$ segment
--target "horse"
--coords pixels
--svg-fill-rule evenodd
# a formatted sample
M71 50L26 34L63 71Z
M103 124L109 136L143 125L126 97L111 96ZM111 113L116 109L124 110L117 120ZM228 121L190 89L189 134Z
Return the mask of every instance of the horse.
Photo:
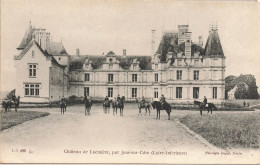
M144 108L146 112L145 115L147 114L147 110L149 110L149 117L150 115L150 111L151 105L147 102L143 103L139 103L138 106L139 112L138 116L141 115L142 115L141 110L143 108Z
M67 105L66 102L62 100L63 101L60 101L61 115L63 114L63 116L65 111L66 113L66 109Z
M109 113L110 107L110 102L111 101L107 100L103 103L103 107L104 113Z
M156 109L157 111L157 118L155 119L158 119L158 116L160 120L160 110L166 110L166 111L168 115L168 120L170 120L171 106L167 103L165 102L163 106L161 104L159 101L154 101L152 104L153 109Z
M16 113L17 111L17 110L19 107L20 100L20 96L16 97L18 98L14 97L13 98L14 105L15 111Z
M13 103L11 102L13 101L8 100L4 100L2 103L2 108L4 109L4 113L8 113L6 112L11 109Z
M123 95L122 98L118 101L117 102L117 108L121 109L120 110L120 116L123 116L123 112L124 106L125 97Z
M200 110L200 114L202 115L202 110L207 109L208 110L208 114L210 110L211 112L212 115L212 110L213 108L216 109L218 108L212 103L207 103L208 105L209 106L205 107L205 104L202 102L194 100L194 105L198 105Z
M87 99L85 101L85 116L88 115L90 116L90 112L92 104L92 101Z
M113 101L112 102L113 114L115 117L115 113L117 116L117 101L115 100Z

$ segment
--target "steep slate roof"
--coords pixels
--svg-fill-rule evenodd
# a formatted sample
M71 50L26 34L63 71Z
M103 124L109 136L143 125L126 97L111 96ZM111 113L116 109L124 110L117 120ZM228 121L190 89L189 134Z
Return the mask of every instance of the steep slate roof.
M47 51L49 54L56 55L66 55L64 56L68 55L62 43L63 42L50 42L52 43L48 43L47 46Z
M87 58L92 61L92 65L93 69L100 69L105 61L106 60L106 56L102 55L80 55L79 57L72 55L73 56L69 56L69 68L70 70L75 69L82 69L84 62L85 59ZM142 71L143 70L151 70L151 60L153 59L149 56L116 56L116 58L119 62L119 64L123 69L127 70L129 69L131 64L135 58L140 62L139 65Z
M219 37L217 30L212 30L209 34L205 47L205 54L206 56L215 55L222 55L222 56L224 55L223 51Z
M165 34L164 34L161 40L160 44L156 53L159 54L161 54L161 59L160 57L161 62L165 62L166 60L166 56L168 52L173 52L174 56L175 55L181 52L185 53L185 43L182 43L178 45L178 33L167 33ZM202 54L203 56L204 50L201 46L192 43L191 48L191 55L193 56L195 52L200 52L201 56Z
M29 44L32 39L32 34L33 36L34 29L33 29L31 24L29 24L29 26L25 33L23 38L20 44L17 48L19 50L23 49Z

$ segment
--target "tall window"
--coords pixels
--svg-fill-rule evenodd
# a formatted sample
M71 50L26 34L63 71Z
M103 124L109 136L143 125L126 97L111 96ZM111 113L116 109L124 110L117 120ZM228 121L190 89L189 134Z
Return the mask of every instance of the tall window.
M40 93L39 88L39 84L25 84L25 96L39 96Z
M89 87L84 87L84 96L89 96L90 92L89 94Z
M158 98L158 88L154 88L154 98Z
M182 87L176 87L176 98L182 98Z
M177 66L182 66L182 60L177 60Z
M132 88L132 97L135 98L137 97L137 88Z
M113 82L113 74L108 74L108 82Z
M194 80L199 80L199 71L194 71Z
M217 99L217 87L213 87L213 99Z
M182 71L181 70L177 70L177 80L182 80Z
M155 80L153 81L158 82L158 73L155 73Z
M137 82L137 74L132 74L132 82Z
M87 73L85 75L85 81L90 81L90 75L91 74Z
M36 77L36 74L37 64L29 64L29 77Z
M113 88L108 88L108 97L113 97Z
M193 97L194 99L198 99L199 97L199 87L193 87Z
M113 69L113 64L109 64L109 69Z

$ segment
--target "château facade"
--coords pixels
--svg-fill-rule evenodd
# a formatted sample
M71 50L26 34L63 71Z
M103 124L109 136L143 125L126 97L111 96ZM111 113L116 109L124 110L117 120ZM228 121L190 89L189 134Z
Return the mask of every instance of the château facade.
M62 43L50 42L50 34L44 29L35 29L30 25L20 45L17 49L21 52L15 57L17 74L16 95L20 96L22 102L50 102L59 100L62 96L67 97L74 95L78 97L83 97L87 95L95 99L102 99L106 96L112 99L118 95L123 96L130 101L143 96L148 100L157 100L163 94L168 102L182 103L193 102L193 100L202 100L205 95L211 103L223 104L225 95L225 58L220 41L217 27L212 26L209 31L209 35L204 49L203 44L202 37L199 37L198 43L193 43L191 39L191 33L188 25L179 25L177 32L172 32L164 33L156 53L146 56L126 55L126 50L123 51L123 55L117 55L111 51L104 55L81 55L78 48L75 55L68 55Z

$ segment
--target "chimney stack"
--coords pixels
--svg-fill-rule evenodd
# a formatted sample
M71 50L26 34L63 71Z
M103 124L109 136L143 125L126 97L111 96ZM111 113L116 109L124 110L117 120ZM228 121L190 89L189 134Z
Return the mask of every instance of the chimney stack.
M76 56L79 57L80 55L80 49L78 47L76 50Z
M203 46L203 40L202 36L199 36L199 44L202 48Z
M123 49L123 56L126 56L126 49Z
M154 55L155 53L155 34L156 30L151 30L152 35L151 38L152 36L151 41L151 55Z

